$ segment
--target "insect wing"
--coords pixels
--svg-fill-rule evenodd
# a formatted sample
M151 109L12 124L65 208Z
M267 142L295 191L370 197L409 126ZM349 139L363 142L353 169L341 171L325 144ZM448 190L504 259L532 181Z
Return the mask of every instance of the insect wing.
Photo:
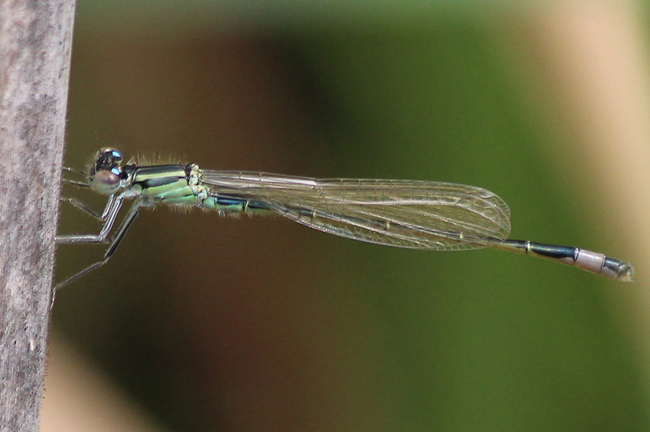
M510 232L509 209L503 200L493 193L482 188L457 184L425 181L357 179L317 179L250 172L203 171L201 181L210 188L212 195L234 197L262 203L270 210L297 222L315 229L343 237L371 243L407 248L437 250L466 250L487 247L495 242L505 240Z

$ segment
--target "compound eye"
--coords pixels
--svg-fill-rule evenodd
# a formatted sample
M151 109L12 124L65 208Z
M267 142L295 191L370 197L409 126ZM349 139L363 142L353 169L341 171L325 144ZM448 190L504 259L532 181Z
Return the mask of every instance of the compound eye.
M99 171L109 169L109 170L120 165L122 161L122 155L120 151L116 149L112 148L101 148L96 156L95 167L95 171Z
M90 189L102 195L113 195L119 190L121 181L120 180L119 170L115 169L111 170L104 169L100 171L96 171L91 181L90 185Z

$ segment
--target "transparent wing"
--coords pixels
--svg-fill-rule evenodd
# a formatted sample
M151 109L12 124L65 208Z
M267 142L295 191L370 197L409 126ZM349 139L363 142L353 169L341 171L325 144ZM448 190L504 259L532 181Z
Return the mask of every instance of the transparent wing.
M403 180L343 179L317 179L250 172L218 171L202 170L201 182L211 190L211 195L245 199L306 226L332 234L365 242L407 248L437 250L465 250L481 248L506 239L510 232L510 212L506 203L494 193L478 187L449 183Z

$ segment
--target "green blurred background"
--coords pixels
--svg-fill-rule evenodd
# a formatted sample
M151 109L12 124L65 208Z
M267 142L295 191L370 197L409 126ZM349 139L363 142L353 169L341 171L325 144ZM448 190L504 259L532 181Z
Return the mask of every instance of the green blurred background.
M446 253L402 250L359 243L323 234L278 218L223 218L197 210L186 213L161 208L141 214L110 264L60 291L52 318L54 330L65 335L170 431L506 431L649 430L647 383L624 319L623 305L644 285L626 286L564 266L492 250ZM496 192L510 204L514 238L581 246L633 261L635 257L614 224L625 202L603 203L588 181L594 170L585 164L551 92L534 37L527 33L535 13L521 12L507 2L494 6L444 2L210 2L115 2L79 0L74 42L66 166L84 168L98 147L115 146L128 157L148 154L150 160L198 162L202 168L255 170L318 177L411 178L473 184ZM102 256L102 247L66 246L57 250L57 280L78 270ZM97 232L97 223L64 206L60 232ZM102 207L103 200L69 189L68 194Z

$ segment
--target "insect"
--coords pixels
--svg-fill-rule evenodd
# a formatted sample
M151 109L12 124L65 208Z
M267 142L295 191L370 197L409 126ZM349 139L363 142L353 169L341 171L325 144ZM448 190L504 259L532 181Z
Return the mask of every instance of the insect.
M55 290L104 265L112 257L141 209L162 204L185 207L195 207L215 211L220 215L244 213L274 213L309 227L346 238L383 245L405 248L443 251L476 249L489 247L539 257L569 265L616 280L631 282L634 271L631 265L598 253L574 247L550 245L523 240L507 239L510 232L510 209L498 195L479 187L450 183L427 181L367 179L320 179L251 172L203 170L196 164L178 164L139 166L132 162L122 165L123 155L115 148L104 148L99 150L88 173L64 169L79 176L80 181L64 179L65 183L91 190L109 198L101 215L74 198L61 198L79 210L101 221L103 225L98 234L82 234L60 235L56 237L57 244L109 244L103 258L55 286ZM112 231L118 215L125 201L133 202L121 223Z

